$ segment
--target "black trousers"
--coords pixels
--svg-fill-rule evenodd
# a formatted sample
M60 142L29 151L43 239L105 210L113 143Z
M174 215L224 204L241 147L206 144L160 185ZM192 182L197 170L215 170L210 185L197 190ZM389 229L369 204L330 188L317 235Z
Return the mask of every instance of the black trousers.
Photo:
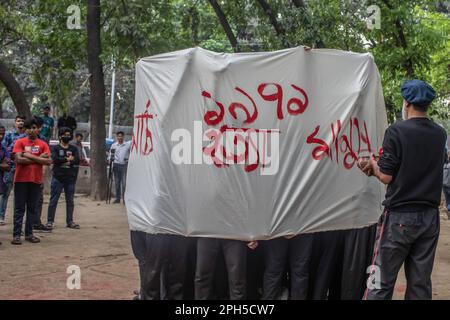
M41 192L41 185L29 182L16 182L14 185L14 223L13 236L17 237L21 235L23 219L26 211L27 212L25 226L25 236L29 236L33 235L33 225L36 219L36 209L37 205Z
M342 260L342 273L340 277L340 296L335 298L342 300L360 300L364 293L366 286L366 282L368 274L367 269L371 262L373 254L373 244L375 240L376 232L376 224L368 227L357 229L353 229L344 231L343 257Z
M144 277L145 273L145 266L146 244L146 233L141 231L135 231L131 230L130 233L131 244L134 256L138 260L140 279L140 292L143 292Z
M263 242L265 241L260 241L260 245L256 249L252 250L247 250L247 299L252 300L257 300L261 299L263 290L263 279L265 267L264 254L264 247Z
M196 261L197 249L197 238L191 237L186 237L185 240L187 243L185 257L185 268L184 275L185 273L184 283L184 287L183 289L184 295L183 299L188 300L194 300L195 296L195 289L194 285L195 279Z
M375 238L376 224L368 227L356 229L315 233L314 247L311 265L311 277L309 293L308 295L310 299L321 300L360 300L366 287L367 273L367 269L370 264L373 250L373 243Z
M146 300L158 300L162 299L173 300L179 300L183 299L185 275L185 266L188 242L185 237L176 235L156 234L146 234L145 245L145 261L143 265L144 270L141 297Z
M246 243L242 241L210 238L199 238L197 241L197 263L195 279L195 300L205 300L214 298L214 276L221 276L215 274L216 264L219 255L222 251L225 261L229 287L229 299L234 300L241 300L246 299L246 286L247 250Z
M307 298L309 282L310 265L314 238L314 234L305 234L289 239L283 237L269 240L265 244L265 268L263 284L263 294L262 299L267 299L271 300L280 298L286 262L289 262L290 284L290 299L298 300Z
M339 231L333 231L319 232L314 234L314 239L313 252L311 261L310 284L310 289L308 293L308 299L319 300L338 299L340 295L340 285L342 270L342 260L344 244L344 237L345 231L337 230Z

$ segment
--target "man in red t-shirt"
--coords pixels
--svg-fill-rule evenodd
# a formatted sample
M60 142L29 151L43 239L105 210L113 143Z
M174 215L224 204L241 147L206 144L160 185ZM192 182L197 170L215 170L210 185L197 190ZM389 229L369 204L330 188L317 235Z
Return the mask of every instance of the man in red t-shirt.
M25 208L27 208L27 213L25 227L25 240L35 244L41 240L33 235L33 226L35 210L40 194L40 189L43 182L43 165L51 165L50 151L49 146L42 140L38 139L38 124L36 118L30 118L25 121L24 126L27 137L18 139L14 145L13 152L15 154L16 166L16 170L14 178L14 227L12 244L17 245L21 244L21 234L23 218L25 213Z

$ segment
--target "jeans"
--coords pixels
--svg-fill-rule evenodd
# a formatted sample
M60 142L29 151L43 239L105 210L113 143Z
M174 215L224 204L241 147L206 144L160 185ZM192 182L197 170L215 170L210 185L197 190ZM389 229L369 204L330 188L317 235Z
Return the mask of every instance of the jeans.
M38 226L42 224L41 217L42 214L43 198L44 185L42 183L40 190L40 196L38 202L36 206L36 212L35 217L34 226Z
M27 213L25 227L25 236L29 236L33 235L33 229L32 227L35 220L36 206L39 199L41 185L29 182L17 182L14 186L14 225L13 236L16 237L20 236L21 234L23 219L26 209Z
M67 225L73 222L74 201L75 187L76 182L61 182L54 177L52 177L51 186L51 193L50 200L48 208L48 213L47 222L52 223L54 222L57 204L62 191L64 189L65 196L66 200L66 221Z
M115 193L117 202L118 201L120 201L124 196L126 184L127 164L118 164L114 163L113 166L113 170L115 185L116 193Z
M429 208L421 211L399 212L386 212L379 220L372 268L375 274L371 278L371 283L378 280L379 286L371 286L366 291L364 299L373 300L388 300L392 299L395 284L399 270L403 264L407 283L405 300L430 300L432 296L432 286L431 277L440 229L440 223L439 212L437 208Z
M5 184L6 184L4 192L1 196L0 194L0 220L4 220L5 218L8 200L11 190L12 192L13 186L13 182L8 179L6 179L6 175L9 173L5 173Z
M450 187L444 186L443 187L443 191L445 198L446 202L445 202L447 210L449 210L450 212Z

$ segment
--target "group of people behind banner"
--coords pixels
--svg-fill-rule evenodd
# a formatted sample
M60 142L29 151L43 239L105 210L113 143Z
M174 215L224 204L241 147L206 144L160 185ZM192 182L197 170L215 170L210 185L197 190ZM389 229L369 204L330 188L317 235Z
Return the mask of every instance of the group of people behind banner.
M403 121L396 122L386 130L380 158L373 156L358 159L358 168L369 177L373 176L387 186L383 212L377 225L355 230L322 232L260 241L245 242L237 240L208 238L187 238L179 235L151 234L131 230L131 241L134 253L139 262L141 285L138 298L145 299L274 299L285 297L292 299L392 299L399 269L404 265L407 282L405 299L432 299L431 276L440 229L439 216L447 135L444 129L427 117L427 110L436 96L434 89L424 81L410 79L401 86ZM289 288L288 295L283 295L283 288Z
M280 238L249 243L237 240L206 238L189 238L177 235L151 234L138 231L131 231L131 241L134 254L139 263L141 286L138 298L154 300L165 299L195 299L199 300L220 299L242 300L251 299L360 299L366 287L367 273L375 237L376 225L365 228L341 231L333 231L302 235L291 238Z

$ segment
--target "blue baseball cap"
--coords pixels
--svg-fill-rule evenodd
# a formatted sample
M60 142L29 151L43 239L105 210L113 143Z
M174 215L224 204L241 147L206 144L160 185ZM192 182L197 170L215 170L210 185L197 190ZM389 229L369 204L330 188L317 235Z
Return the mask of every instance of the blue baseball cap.
M424 107L428 106L436 97L436 93L432 86L425 82L420 80L414 79L415 80L410 80L403 83L401 87L401 94L404 99L408 102L412 104L417 106Z

